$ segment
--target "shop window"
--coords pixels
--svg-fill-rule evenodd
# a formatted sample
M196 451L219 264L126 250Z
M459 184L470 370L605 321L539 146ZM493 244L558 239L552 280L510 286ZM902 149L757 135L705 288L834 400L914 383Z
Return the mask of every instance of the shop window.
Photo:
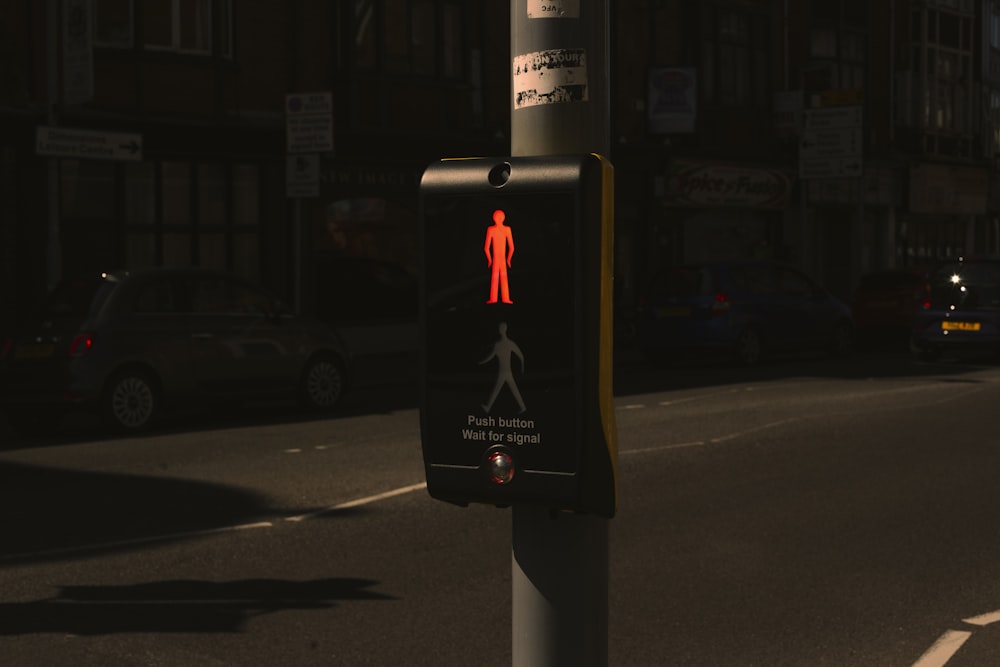
M226 235L220 232L200 232L198 235L198 244L199 258L198 265L202 267L223 270L227 270L227 262Z
M126 240L126 260L127 266L132 268L143 267L152 267L157 265L156 244L156 239L153 233L128 233Z
M460 2L436 0L355 0L353 7L353 42L354 66L360 69L376 69L395 74L413 73L421 76L454 79L461 78L465 72L462 37L463 33L464 7Z
M152 50L165 50L183 53L212 54L212 0L146 0L143 4L143 34L146 48Z
M259 236L255 233L237 232L233 236L233 265L232 269L234 273L244 278L259 283L261 273L260 266L261 249L259 241Z
M384 25L385 35L384 45L385 55L385 67L386 71L402 73L409 71L410 58L409 53L409 38L407 32L408 23L407 0L383 0L385 19Z
M93 18L94 42L97 46L117 48L131 48L133 44L133 13L132 0L93 0Z
M260 178L258 166L250 164L236 164L233 169L233 195L234 223L238 226L257 226L259 222L260 200Z
M198 165L198 226L215 225L224 225L226 210L226 182L224 165L216 163L204 163Z
M165 233L163 236L163 266L192 266L193 264L191 248L192 242L190 234L170 233Z
M167 225L183 225L191 223L191 167L189 163L183 162L163 162L162 166L161 187L162 214L163 223Z
M125 221L127 228L125 251L128 263L133 266L183 266L194 265L233 271L250 280L259 280L260 268L260 168L255 164L193 163L181 161L169 161L160 163L135 163L123 167Z
M156 212L155 187L155 165L149 162L126 163L124 170L125 218L126 224L135 224L154 225Z
M376 25L374 0L355 0L354 13L354 65L361 69L373 69L377 66L376 51Z
M762 107L769 104L768 49L768 31L765 17L754 13L730 9L709 8L706 14L707 26L702 47L702 75L699 79L702 98L705 102L728 106L749 106Z
M85 161L66 159L60 161L60 204L62 217L69 219L112 219L115 215L115 189L114 164L110 162Z

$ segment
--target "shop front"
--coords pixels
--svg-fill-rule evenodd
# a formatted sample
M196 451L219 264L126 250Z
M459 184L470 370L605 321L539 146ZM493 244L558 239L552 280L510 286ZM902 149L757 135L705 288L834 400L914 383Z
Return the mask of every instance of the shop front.
M749 257L787 259L788 250L784 233L784 217L789 205L794 184L794 174L785 168L683 159L675 159L670 165L663 186L657 194L662 205L650 228L648 265L654 272L670 264L711 261Z

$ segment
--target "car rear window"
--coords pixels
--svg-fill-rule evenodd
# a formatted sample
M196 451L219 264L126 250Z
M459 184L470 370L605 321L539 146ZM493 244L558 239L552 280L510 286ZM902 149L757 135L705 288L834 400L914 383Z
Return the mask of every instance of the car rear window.
M36 311L36 316L42 319L71 318L84 318L97 312L118 283L103 276L66 279L60 281Z
M667 299L686 298L709 295L713 294L715 290L713 275L711 271L704 267L690 266L672 268L657 275L650 285L649 299L654 302L662 301Z

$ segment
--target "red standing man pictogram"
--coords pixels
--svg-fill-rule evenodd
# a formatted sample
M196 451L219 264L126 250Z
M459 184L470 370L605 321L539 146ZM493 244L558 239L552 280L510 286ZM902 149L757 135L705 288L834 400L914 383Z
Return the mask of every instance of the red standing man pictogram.
M496 209L492 217L494 224L487 229L484 250L487 257L488 266L492 268L490 297L487 303L498 303L498 293L503 303L512 304L509 290L507 270L510 266L514 248L512 233L510 227L504 226L505 214L503 210Z

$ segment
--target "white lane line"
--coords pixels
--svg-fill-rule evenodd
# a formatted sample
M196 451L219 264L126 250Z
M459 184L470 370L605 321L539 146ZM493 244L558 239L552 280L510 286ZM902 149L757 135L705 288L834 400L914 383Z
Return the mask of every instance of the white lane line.
M623 455L645 453L666 450L700 446L706 445L705 441L692 441L690 442L676 443L651 447L619 451L619 455Z
M980 626L985 626L993 623L1000 622L1000 610L976 616L964 619L963 622L973 625Z
M644 404L627 404L618 407L618 409L623 410L629 410L642 409L647 406Z
M426 482L416 484L399 488L378 494L342 503L320 510L296 516L286 517L284 521L293 522L298 522L332 512L344 509L356 507L376 502L385 499L408 493L426 488Z
M747 429L727 435L710 439L710 442L714 444L738 438L756 432L772 428L796 421L799 418L789 418Z
M709 444L718 444L742 437L752 433L772 428L796 421L800 418L790 418L758 426L707 440L702 440L668 444L649 447L625 450L620 450L619 455L646 453L675 449L702 446Z
M948 630L914 663L913 667L943 667L970 637L972 633L966 631Z

